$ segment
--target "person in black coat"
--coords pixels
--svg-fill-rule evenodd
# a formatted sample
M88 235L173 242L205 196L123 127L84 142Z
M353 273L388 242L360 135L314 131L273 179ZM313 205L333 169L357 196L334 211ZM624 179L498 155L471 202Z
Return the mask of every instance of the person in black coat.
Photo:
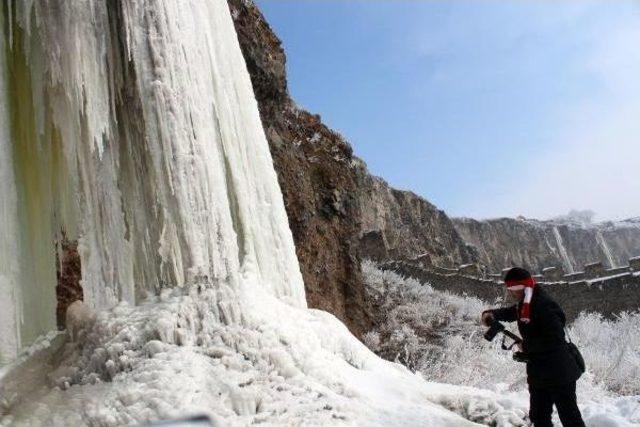
M505 277L505 285L519 303L509 307L483 311L482 320L485 325L489 325L492 320L511 322L517 321L519 330L523 340L522 349L527 361L526 366L530 397L530 407L529 416L535 427L552 427L551 415L555 404L561 421L564 427L583 427L584 423L577 405L576 390L576 382L581 373L577 363L570 352L565 338L564 329L566 321L565 315L560 307L535 281L527 270L518 267L510 269Z

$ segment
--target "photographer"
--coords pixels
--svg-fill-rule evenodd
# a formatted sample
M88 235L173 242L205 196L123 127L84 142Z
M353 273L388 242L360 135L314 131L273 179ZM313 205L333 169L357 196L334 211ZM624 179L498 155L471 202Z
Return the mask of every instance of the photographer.
M563 311L535 281L527 270L518 267L510 269L505 277L505 283L510 294L519 304L508 307L484 311L482 315L482 322L489 327L495 321L518 322L518 328L522 338L522 353L526 361L530 398L530 407L529 416L535 427L544 427L553 426L551 419L554 403L564 427L580 427L584 425L577 403L576 394L576 381L581 376L581 371L570 351L565 339L564 328L566 320Z

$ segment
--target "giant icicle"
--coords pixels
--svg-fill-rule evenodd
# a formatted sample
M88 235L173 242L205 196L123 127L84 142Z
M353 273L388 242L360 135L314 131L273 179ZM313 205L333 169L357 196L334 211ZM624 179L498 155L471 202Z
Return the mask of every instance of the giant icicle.
M3 95L0 100L0 261L0 365L10 356L15 355L20 344L18 324L19 318L18 296L19 288L19 262L17 196L13 169L10 130L8 97ZM0 62L0 93L7 94L8 72L5 62ZM0 14L0 52L4 52L6 48L4 16Z
M10 302L3 302L2 354L14 355L21 342L8 331L33 329L26 341L54 326L55 243L63 233L79 240L85 301L94 308L107 308L121 301L133 303L164 288L194 284L236 287L239 279L249 276L270 293L297 306L305 306L304 289L283 202L249 78L225 0L197 1L164 1L44 0L32 2L10 2L3 15L13 42L4 50L2 94L11 94L11 103L0 108L0 162L2 166L2 265L0 284L3 295L13 295ZM28 278L17 268L16 249L18 236L35 261ZM36 304L40 311L50 311L45 321L37 325L20 314L20 307ZM9 137L7 116L10 108L13 124ZM20 211L23 223L16 223Z

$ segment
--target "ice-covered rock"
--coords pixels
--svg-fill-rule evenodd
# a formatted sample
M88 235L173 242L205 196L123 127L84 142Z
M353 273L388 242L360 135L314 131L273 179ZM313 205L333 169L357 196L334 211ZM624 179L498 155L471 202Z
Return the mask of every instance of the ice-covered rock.
M95 321L96 315L94 311L81 301L78 300L72 303L68 308L66 314L66 325L71 341L75 341L79 338L82 331L90 328Z

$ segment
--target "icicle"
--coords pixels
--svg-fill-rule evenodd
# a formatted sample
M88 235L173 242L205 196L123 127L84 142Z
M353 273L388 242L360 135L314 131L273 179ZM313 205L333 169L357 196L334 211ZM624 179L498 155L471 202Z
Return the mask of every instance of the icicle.
M13 49L13 25L12 6L12 2L8 0L7 4L8 14L7 19L8 17L8 26L9 42L8 47L9 45L9 49ZM3 46L3 50L5 49Z
M0 296L0 365L7 362L16 356L20 343L19 323L20 313L20 276L18 234L19 226L17 207L17 191L15 185L10 132L9 102L7 85L7 71L5 61L0 61L0 93L4 95L0 97ZM5 49L5 29L4 15L0 13L0 52L4 57Z
M607 259L610 268L615 268L617 265L614 260L614 258L601 230L596 230L596 240L600 246Z
M574 273L574 269L567 251L564 246L562 237L557 226L553 226L553 232L556 239L557 247L559 251L563 261L565 269L569 273Z

